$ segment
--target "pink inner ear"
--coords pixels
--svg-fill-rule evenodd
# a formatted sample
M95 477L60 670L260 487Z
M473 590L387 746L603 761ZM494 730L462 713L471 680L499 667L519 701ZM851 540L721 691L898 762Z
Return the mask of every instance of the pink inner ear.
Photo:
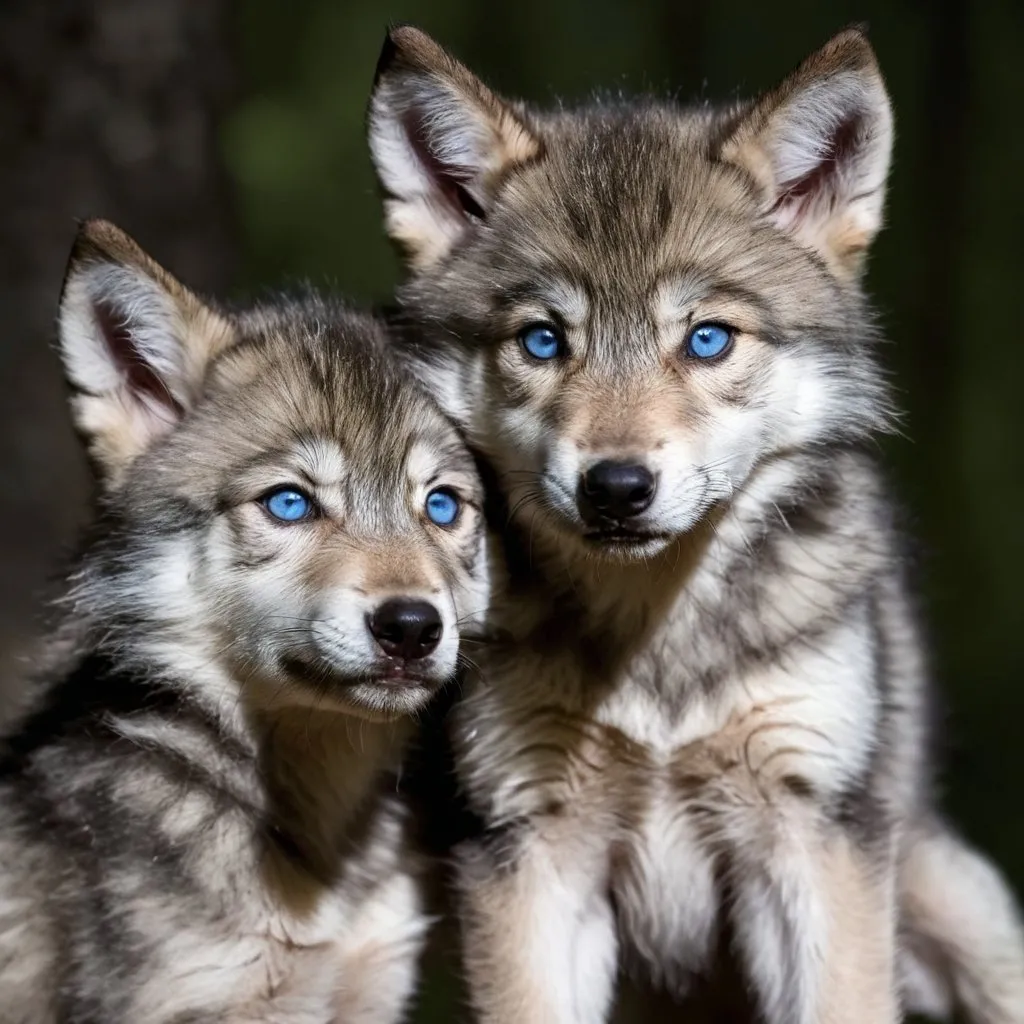
M474 175L471 169L445 163L438 158L431 148L426 119L415 110L408 110L403 117L403 127L418 160L436 184L446 201L459 213L481 220L485 217L484 211L465 187L473 180Z
M124 375L129 388L135 395L152 399L178 416L183 412L181 405L170 392L164 382L141 354L133 339L130 324L123 311L119 311L113 304L99 299L93 306L96 320L109 351L116 365Z
M839 197L837 185L843 166L851 160L862 142L863 118L862 114L852 114L837 125L817 165L805 175L791 181L779 183L780 192L771 212L777 213L787 206L792 217L799 217L818 199L826 195L831 208Z

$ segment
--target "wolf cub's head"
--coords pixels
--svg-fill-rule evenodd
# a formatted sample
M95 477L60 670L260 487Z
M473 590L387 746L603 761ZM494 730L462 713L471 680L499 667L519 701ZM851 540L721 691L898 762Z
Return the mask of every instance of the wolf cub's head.
M207 307L110 224L90 221L82 228L71 258L61 304L59 330L75 420L88 445L100 481L102 518L76 594L78 608L123 655L196 681L212 674L258 702L333 707L377 718L418 708L455 669L460 626L483 610L488 586L478 482L470 456L450 423L386 358L382 328L376 321L324 300L308 298L229 315Z
M404 26L388 35L370 106L370 145L386 198L387 226L406 254L411 274L400 295L407 310L428 332L413 358L451 412L498 467L512 507L527 523L616 558L651 554L693 527L745 485L763 463L794 450L859 440L886 424L886 395L870 353L870 327L859 284L864 255L881 224L892 131L889 101L873 53L859 31L844 31L775 89L752 104L686 109L653 100L603 103L545 114L501 99L422 32Z

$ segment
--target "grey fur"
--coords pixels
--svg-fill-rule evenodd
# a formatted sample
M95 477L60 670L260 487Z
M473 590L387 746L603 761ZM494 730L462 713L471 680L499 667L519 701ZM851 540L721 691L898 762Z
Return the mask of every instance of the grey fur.
M92 221L82 228L68 271L61 311L61 342L76 419L97 464L101 494L97 522L73 572L51 663L21 715L0 740L0 1016L6 1024L261 1022L383 1024L400 1019L412 993L425 929L421 862L410 841L408 813L395 791L409 718L454 671L459 634L486 606L488 576L477 473L453 427L388 357L382 323L315 294L228 314L202 304L111 225ZM375 646L363 619L389 597L411 595L435 603L445 631L434 653L416 663L395 662ZM288 526L274 521L257 499L282 483L300 487L314 496L323 514ZM423 496L437 485L456 490L464 506L451 528L438 527L424 515Z
M947 1013L955 1003L984 1024L1024 1022L1024 929L1004 881L941 822L933 804L928 757L929 684L893 508L871 442L893 426L892 400L875 356L876 330L860 281L865 252L880 227L892 129L888 99L872 51L859 31L843 32L772 92L752 104L689 109L653 100L610 102L550 113L503 101L421 32L400 27L386 41L370 109L370 143L384 188L388 227L411 266L399 295L411 326L403 352L493 467L509 521L509 581L493 607L494 624L511 639L484 652L478 681L456 712L453 735L460 781L485 833L461 847L459 884L470 996L482 1022L595 1022L607 1019L619 964L681 999L713 968L726 930L761 1017L773 1024L858 1024L899 1020L906 1005ZM586 508L583 474L604 458L643 463L656 474L658 491L629 538L617 539ZM684 337L700 321L731 325L729 354L704 364L683 350ZM567 340L563 356L540 364L516 340L535 321L551 323Z

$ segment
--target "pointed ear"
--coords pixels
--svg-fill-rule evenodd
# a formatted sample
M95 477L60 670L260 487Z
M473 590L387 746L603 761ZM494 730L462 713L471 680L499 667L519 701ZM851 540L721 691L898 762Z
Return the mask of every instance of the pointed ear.
M421 269L444 257L474 220L485 220L493 192L502 175L512 166L535 158L542 148L517 111L494 95L485 85L423 32L405 25L389 31L379 61L369 109L369 141L375 168L386 195L386 224L390 235L403 247L413 268Z
M84 437L105 487L117 487L130 463L156 439L172 429L197 399L209 359L229 343L233 332L229 324L200 301L144 253L127 235L108 222L93 220L83 224L76 239L65 276L59 311L59 344L65 372L72 389L72 409L75 423Z
M739 121L722 148L722 158L746 169L763 192L765 207L778 226L794 235L803 244L818 251L839 273L857 273L864 254L882 225L884 196L893 136L891 107L873 51L861 31L852 29L842 32L804 62L782 85L759 100Z

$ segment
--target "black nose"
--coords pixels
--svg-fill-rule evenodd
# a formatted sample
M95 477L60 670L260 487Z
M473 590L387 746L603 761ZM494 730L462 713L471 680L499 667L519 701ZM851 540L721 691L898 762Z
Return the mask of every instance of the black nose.
M641 464L603 461L591 467L584 475L582 485L583 494L596 511L606 518L622 520L638 516L652 504L656 488L655 476Z
M380 648L388 655L409 660L424 658L436 649L441 638L443 630L440 614L434 606L426 601L400 598L387 601L378 607L368 618L369 628Z

